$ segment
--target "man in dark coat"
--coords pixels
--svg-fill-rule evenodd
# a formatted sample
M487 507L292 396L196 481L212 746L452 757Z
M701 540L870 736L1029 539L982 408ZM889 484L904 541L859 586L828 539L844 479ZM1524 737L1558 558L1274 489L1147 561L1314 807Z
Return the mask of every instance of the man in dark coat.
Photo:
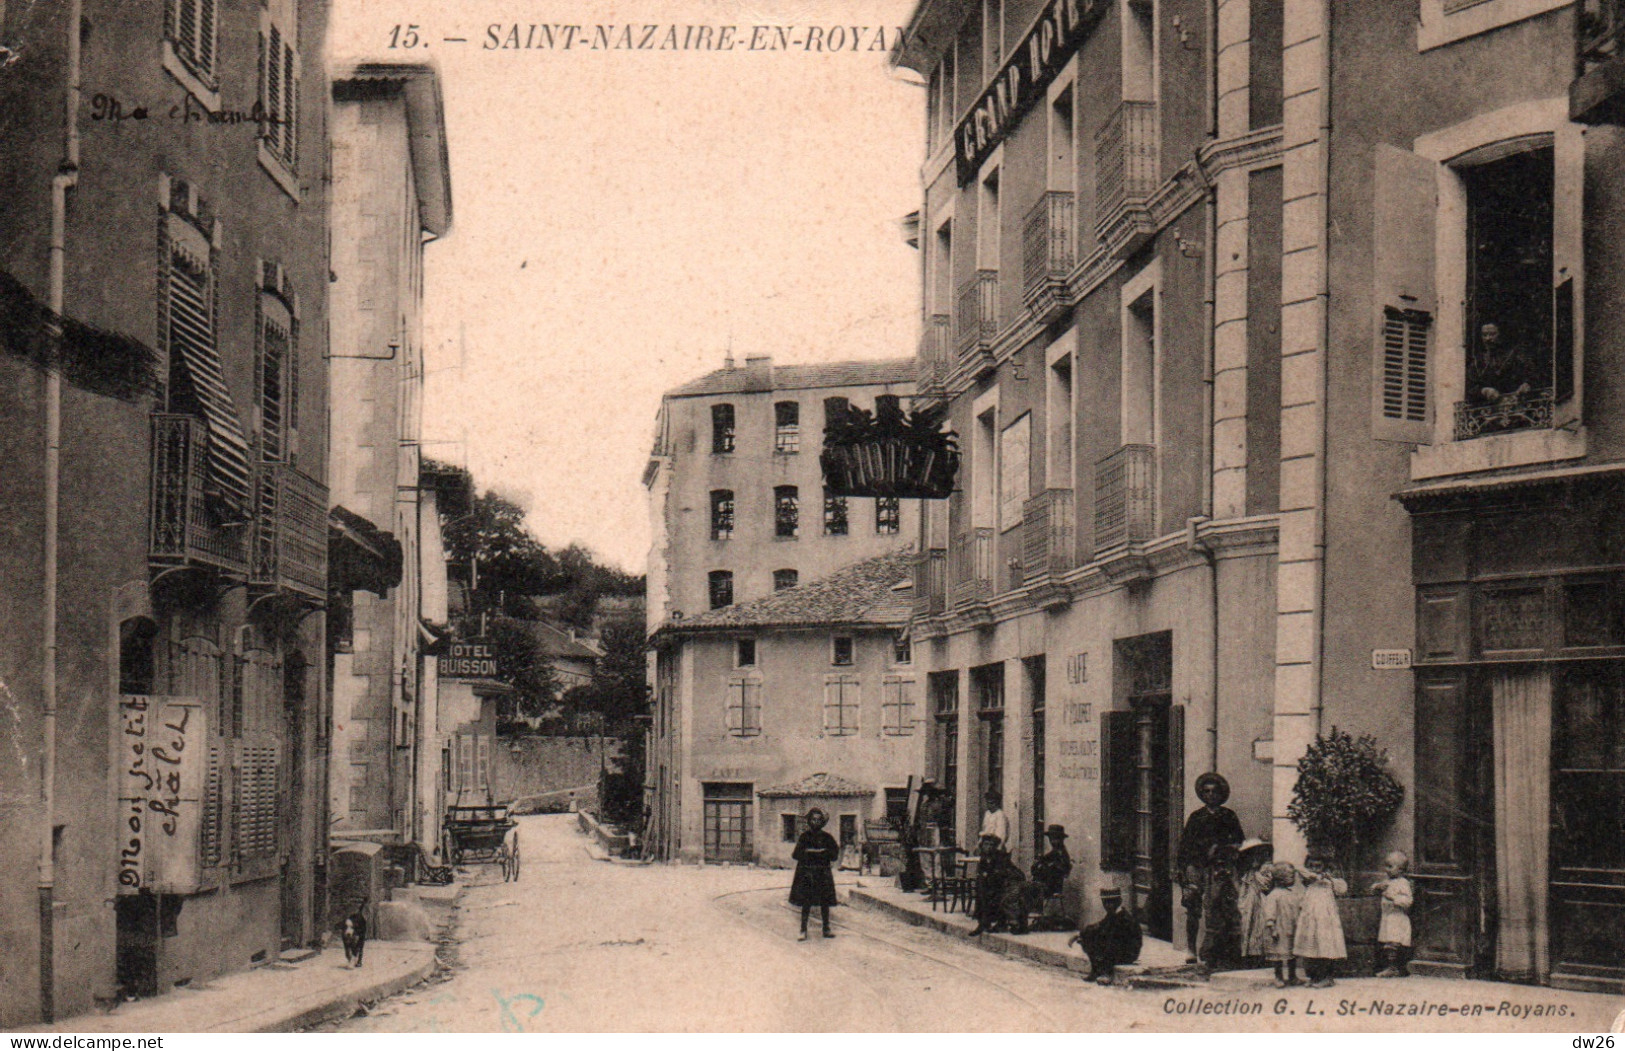
M973 936L1014 925L1012 917L1007 913L1007 893L1013 885L1025 882L1022 874L995 836L987 835L981 838L978 854L979 862L976 880L976 912L977 926L969 933ZM1021 926L1025 926L1023 915Z
M1195 792L1204 805L1189 815L1180 840L1177 860L1182 886L1182 904L1186 911L1187 950L1194 956L1200 945L1199 936L1215 846L1222 844L1239 845L1245 838L1237 814L1223 805L1231 793L1226 779L1213 771L1196 778Z
M806 815L808 829L801 833L791 856L797 863L789 895L790 905L800 907L800 940L806 941L811 908L816 905L820 908L823 938L832 938L829 909L838 902L831 867L839 855L839 846L833 837L823 829L828 819L822 809L814 806Z
M1046 898L1060 895L1066 879L1072 870L1072 861L1065 845L1067 834L1063 825L1050 824L1044 832L1049 844L1049 850L1034 862L1031 870L1032 882L1038 886Z
M1142 937L1139 923L1132 914L1121 908L1122 896L1120 891L1110 887L1101 889L1100 896L1105 915L1100 921L1082 928L1072 941L1078 944L1090 962L1090 978L1104 984L1110 984L1115 967L1136 962L1141 951Z

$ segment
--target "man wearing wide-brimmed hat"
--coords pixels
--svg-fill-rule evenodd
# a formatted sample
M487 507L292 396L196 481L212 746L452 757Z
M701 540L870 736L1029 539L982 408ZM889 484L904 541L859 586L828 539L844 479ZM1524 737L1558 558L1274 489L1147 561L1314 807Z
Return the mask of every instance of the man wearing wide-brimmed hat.
M1072 868L1072 862L1064 841L1069 837L1061 824L1049 824L1044 833L1050 849L1032 863L1031 880L1041 889L1044 897L1049 898L1061 894L1064 883Z
M1182 904L1186 911L1187 951L1194 956L1200 945L1199 936L1215 847L1221 845L1239 846L1245 838L1239 819L1233 811L1223 805L1230 796L1228 781L1216 772L1206 772L1196 779L1195 792L1204 805L1189 815L1180 840L1177 862L1182 888Z

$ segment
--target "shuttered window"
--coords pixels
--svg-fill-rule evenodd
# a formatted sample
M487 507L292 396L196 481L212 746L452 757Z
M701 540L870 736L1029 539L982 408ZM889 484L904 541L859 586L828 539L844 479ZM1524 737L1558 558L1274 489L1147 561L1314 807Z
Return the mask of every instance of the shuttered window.
M214 81L217 33L217 0L165 0L165 36L176 55L189 70L212 85Z
M1428 356L1432 319L1428 312L1387 307L1384 313L1383 337L1382 414L1385 418L1410 422L1426 422L1427 415Z
M265 149L291 173L297 166L298 122L301 68L298 50L297 13L294 5L286 0L277 0L261 17L259 40L259 108L265 119L260 134Z
M238 785L236 819L236 854L245 859L273 857L278 851L278 793L279 749L275 739L267 734L237 741L238 756L237 773Z
M729 735L737 737L752 737L760 735L762 730L761 717L761 682L745 679L736 679L729 682L726 710L726 727Z
M855 677L841 675L826 679L824 706L824 732L831 736L850 736L858 733L861 698L860 681Z
M887 677L883 684L882 711L882 733L886 736L912 736L915 731L913 680L901 677Z
M172 241L167 276L167 321L172 401L181 402L173 408L199 412L209 424L209 488L228 510L240 513L246 509L250 490L248 443L221 368L215 337L214 287L208 264Z
M200 850L202 864L206 867L215 867L220 865L223 859L224 839L224 788L223 741L218 737L209 742L200 831Z

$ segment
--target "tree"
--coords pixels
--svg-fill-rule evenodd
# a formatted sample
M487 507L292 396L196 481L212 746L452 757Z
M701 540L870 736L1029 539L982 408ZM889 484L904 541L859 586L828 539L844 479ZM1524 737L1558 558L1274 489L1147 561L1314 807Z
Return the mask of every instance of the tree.
M524 510L496 493L488 491L472 500L468 513L445 521L444 536L449 560L473 566L471 605L473 611L503 609L505 598L550 593L561 579L560 564L527 529Z
M1388 770L1386 754L1378 748L1375 738L1367 734L1357 739L1333 726L1328 733L1318 736L1298 763L1299 775L1286 813L1303 833L1311 850L1332 853L1347 872L1359 847L1374 841L1399 808L1405 790Z
M486 633L496 648L499 679L513 687L514 692L502 707L505 722L519 717L537 717L546 713L558 699L559 683L552 667L538 640L525 621L498 616L488 618Z

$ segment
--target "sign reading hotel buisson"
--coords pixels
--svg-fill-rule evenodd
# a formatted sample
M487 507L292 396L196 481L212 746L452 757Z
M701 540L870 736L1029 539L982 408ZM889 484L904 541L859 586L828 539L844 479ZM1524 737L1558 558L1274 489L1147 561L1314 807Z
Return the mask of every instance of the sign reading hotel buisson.
M472 640L452 643L447 653L438 658L438 673L442 678L466 681L481 681L498 679L499 668L495 646L490 641Z
M955 132L958 182L963 185L973 180L982 164L1033 104L1043 98L1050 83L1096 25L1108 6L1108 0L1052 0L983 94L961 122Z

